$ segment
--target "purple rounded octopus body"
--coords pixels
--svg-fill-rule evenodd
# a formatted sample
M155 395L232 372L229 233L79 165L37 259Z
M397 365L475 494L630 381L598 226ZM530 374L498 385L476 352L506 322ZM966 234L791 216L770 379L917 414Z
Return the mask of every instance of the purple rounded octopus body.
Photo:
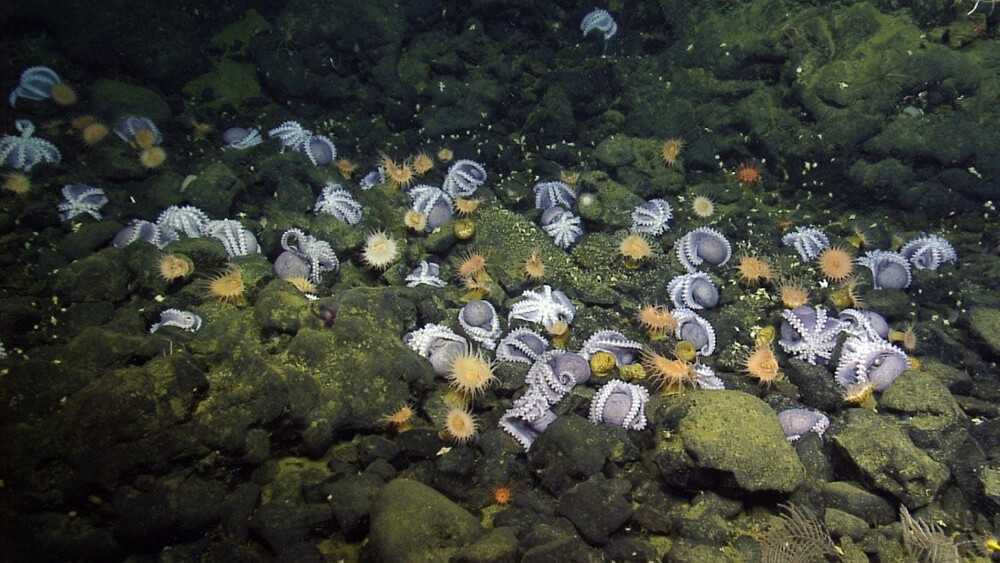
M732 253L731 247L728 241L720 232L708 227L700 227L688 233L676 241L675 246L676 254L680 262L688 272L695 272L698 266L704 263L714 266L724 266L730 258Z
M608 423L630 430L641 430L646 427L647 421L644 410L649 398L649 392L643 387L618 380L611 380L599 389L595 394L592 400L589 415L589 419L594 423Z

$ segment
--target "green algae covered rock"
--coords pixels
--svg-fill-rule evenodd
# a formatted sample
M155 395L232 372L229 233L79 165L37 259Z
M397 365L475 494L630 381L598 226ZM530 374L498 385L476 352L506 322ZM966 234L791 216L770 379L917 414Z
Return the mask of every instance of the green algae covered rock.
M696 391L653 399L647 408L651 423L662 435L654 458L665 481L674 485L696 489L722 486L750 491L766 490L788 492L795 490L805 479L805 469L783 434L775 412L763 401L746 393L725 390L721 391Z
M612 455L612 445L607 435L599 430L597 426L582 417L568 414L557 417L535 441L528 453L528 464L538 477L544 487L554 493L561 493L571 486L600 471Z
M403 562L439 562L449 561L459 548L471 543L485 533L476 517L435 490L419 482L403 478L388 482L376 498L372 512L369 538L372 547L379 560Z
M138 85L107 79L98 79L90 86L90 93L94 106L93 112L98 115L127 115L132 114L147 117L160 125L172 115L169 104L156 92Z
M968 316L970 327L975 335L987 344L994 353L1000 354L1000 309L979 306L969 309Z
M313 316L311 304L302 293L289 283L283 280L275 279L263 288L257 296L254 308L254 318L257 324L264 330L276 330L282 332L295 333Z
M630 137L623 135L614 135L602 141L595 149L594 157L603 164L613 168L631 163L636 158L633 145L633 141Z
M523 216L503 208L488 208L480 211L476 216L477 232L475 245L489 249L490 272L511 295L518 296L522 290L530 287L522 270L523 263L536 248L546 268L546 272L541 282L549 284L555 289L563 290L572 298L591 303L617 303L617 294L610 289L607 283L591 273L581 269L568 254L555 246L550 238L536 225Z
M225 58L216 62L212 71L202 75L187 83L183 88L184 92L193 97L200 97L206 107L217 109L224 105L240 106L262 96L262 91L253 65Z
M417 326L416 308L408 296L414 292L407 288L357 288L340 293L337 320L331 328L325 328L319 321L302 328L289 342L286 360L303 369L319 390L316 406L309 413L304 438L313 452L320 453L332 443L336 432L348 428L380 428L382 417L412 400L411 385L420 388L428 388L435 377L431 365L402 342L403 333Z
M199 208L212 217L225 217L229 215L232 202L237 193L244 189L244 182L227 166L221 162L215 162L209 165L182 189L187 200L193 205Z
M914 444L903 430L893 421L877 414L863 409L856 409L846 412L844 425L832 435L832 444L850 461L865 480L881 490L896 497L910 507L917 508L929 503L949 478L950 472L944 465L935 461Z
M54 276L54 292L60 299L70 302L120 301L126 298L130 291L129 285L133 279L127 269L121 267L125 253L120 249L111 247L101 250L58 270Z

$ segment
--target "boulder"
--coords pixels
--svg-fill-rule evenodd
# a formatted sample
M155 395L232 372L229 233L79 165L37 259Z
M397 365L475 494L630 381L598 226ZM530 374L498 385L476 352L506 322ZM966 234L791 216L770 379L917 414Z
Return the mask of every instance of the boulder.
M769 491L791 492L801 484L805 477L805 468L783 434L775 412L764 401L743 392L725 390L721 391L697 391L654 399L647 408L652 425L667 437L660 441L654 458L668 484L694 489L715 488L719 487L747 491Z
M377 496L373 506L369 539L377 559L385 561L411 562L447 561L461 548L473 542L485 533L476 517L438 492L424 484L404 478L398 478L388 483Z

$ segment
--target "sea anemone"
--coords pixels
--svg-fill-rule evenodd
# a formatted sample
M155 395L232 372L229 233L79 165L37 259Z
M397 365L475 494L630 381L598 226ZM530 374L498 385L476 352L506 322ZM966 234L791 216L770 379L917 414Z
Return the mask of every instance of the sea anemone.
M404 213L403 222L406 227L416 232L421 233L425 232L427 227L427 218L425 214L415 209L409 209Z
M84 114L73 118L70 121L70 125L74 128L80 130L84 129L87 126L97 121L97 119L95 116L88 114Z
M765 281L770 281L775 277L768 262L756 256L750 255L742 255L736 267L738 275L741 281L746 284L758 284Z
M398 189L409 186L415 181L416 175L412 166L408 163L397 164L387 155L383 153L380 160L380 164L384 169L386 178L391 186Z
M546 273L546 267L542 259L540 249L536 248L533 248L530 255L522 264L522 271L529 280L533 281L537 281L543 278Z
M437 159L443 163L448 163L452 161L454 157L454 154L452 150L447 148L440 148L437 153Z
M744 187L750 187L759 184L761 181L761 170L756 164L746 163L739 167L736 172L736 177L739 183Z
M463 218L453 222L453 231L457 240L466 240L470 239L475 235L476 229L475 222L469 218Z
M161 278L168 282L180 279L186 278L192 274L194 270L194 263L190 258L182 254L166 254L161 257L158 264L158 267Z
M133 137L133 142L139 149L150 149L157 143L157 136L155 132L147 127L143 127L136 130Z
M498 485L493 487L491 495L495 504L501 506L506 506L512 502L514 495L512 489L506 485Z
M673 167L676 163L678 157L684 144L682 140L678 139L669 139L662 144L661 155L664 162L669 166Z
M807 304L809 300L809 294L807 289L803 285L796 281L789 278L785 278L780 281L778 288L783 307L787 309L793 309Z
M576 187L580 179L581 175L579 171L572 171L562 170L560 173L560 180L565 183L572 187Z
M781 374L777 359L771 345L769 344L759 344L741 360L742 371L748 375L757 379L762 385L769 385L777 381Z
M167 155L166 151L161 147L153 147L142 150L140 154L140 162L145 168L152 169L159 167L166 161Z
M675 330L678 324L676 319L663 305L647 304L640 307L637 314L637 319L641 326L647 330L651 336L660 337Z
M445 435L458 444L464 444L474 439L478 432L478 425L475 419L469 411L464 408L456 407L451 409L446 413L444 429Z
M230 265L225 269L205 279L203 283L207 296L214 298L227 303L238 304L245 300L245 284L242 276L243 270L238 266Z
M866 382L850 385L845 388L842 397L846 403L872 410L876 407L874 392L875 384L871 382Z
M293 276L283 279L302 293L309 294L316 292L317 286L312 281L304 277Z
M847 308L862 309L867 308L867 304L863 298L858 292L860 284L860 280L858 276L851 276L839 287L830 293L829 299L837 308L842 310Z
M339 158L334 161L334 165L345 179L350 179L359 168L357 164L346 158Z
M414 172L418 175L422 175L434 168L434 161L429 155L424 152L419 152L412 158L412 165Z
M450 370L447 376L451 383L452 387L468 397L473 397L485 391L488 386L496 380L493 371L493 364L478 350L467 349L461 354L457 354L453 357Z
M867 232L862 228L857 225L852 225L852 234L847 236L846 239L850 245L856 249L860 249L864 247L869 247L871 244Z
M822 251L817 258L817 263L822 274L828 279L835 282L839 282L848 279L854 270L853 254L843 246L833 246Z
M94 146L108 136L110 129L104 123L98 122L92 122L83 127L81 132L81 136L85 144L89 146Z
M209 122L199 122L195 117L190 117L186 120L186 124L191 128L191 140L203 140L208 138L214 128Z
M472 279L485 271L487 263L487 253L481 250L467 250L461 257L456 269L457 275L464 280Z
M398 432L401 432L411 428L413 419L415 418L415 412L410 405L404 404L395 411L382 417L382 421L385 425L390 426Z
M4 178L3 185L3 189L18 195L24 195L30 190L31 186L30 180L26 175L19 173L11 173Z
M693 364L676 358L671 359L649 349L643 349L642 363L648 377L665 392L679 391L688 384L693 384L696 376Z
M692 199L692 205L691 203L693 213L700 218L706 218L710 217L714 214L715 208L714 203L707 197L699 195Z
M51 90L51 99L59 105L66 106L75 104L78 98L74 90L64 82L59 82L54 85Z
M899 344L908 351L914 351L919 345L915 323L907 323L902 330L891 329L888 334L888 340Z
M366 239L362 253L362 259L368 266L380 270L385 270L400 256L400 250L396 241L384 231L378 230L370 233Z
M482 198L470 198L456 197L454 203L454 209L461 215L466 216L470 215L476 211L482 202Z
M618 248L620 255L625 259L626 263L632 266L637 266L652 257L652 249L648 241L642 234L636 233L631 233L622 239Z

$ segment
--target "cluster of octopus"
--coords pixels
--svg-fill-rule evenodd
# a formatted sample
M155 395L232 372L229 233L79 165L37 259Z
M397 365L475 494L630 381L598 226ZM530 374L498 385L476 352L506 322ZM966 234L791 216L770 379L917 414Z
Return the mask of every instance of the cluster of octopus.
M703 268L722 268L732 257L731 245L719 231L700 226L675 241L675 254L686 272L672 279L666 289L673 308L645 307L638 318L654 338L671 332L679 343L671 360L612 330L596 331L577 352L560 349L577 310L565 293L546 285L537 290L525 290L508 314L509 332L501 339L500 317L491 302L473 299L459 311L458 324L478 348L443 324L429 324L404 336L406 342L471 401L493 381L492 364L482 351L495 351L495 360L530 364L524 392L500 420L500 426L527 450L555 417L552 408L576 386L616 367L623 373L642 369L654 384L673 391L689 384L704 389L722 389L724 383L698 358L711 356L716 348L715 330L697 311L719 305L719 288ZM879 313L848 308L836 315L799 297L786 299L778 344L787 353L812 364L836 364L834 375L849 401L863 403L887 387L910 365L904 352L889 342L889 326ZM477 208L474 192L487 181L483 165L464 158L451 164L440 187L414 181L434 166L431 158L422 153L400 165L386 157L357 183L362 191L383 183L405 191L413 201L403 220L410 230L428 233ZM800 227L781 239L807 262L815 260L830 280L843 281L855 264L869 268L874 288L906 289L912 281L911 268L932 269L957 259L953 247L940 236L926 235L907 242L897 251L871 250L856 259L842 247L831 246L826 234L814 227ZM141 240L161 248L183 237L211 237L220 241L230 257L262 252L254 235L235 219L213 220L194 206L171 206L154 222L136 218L113 238L118 248ZM273 264L276 274L311 297L326 273L337 272L340 263L330 244L293 227L281 236L282 251ZM559 248L568 249L584 234L580 219L573 211L578 199L571 181L545 181L534 185L535 207L541 211L540 226ZM592 398L590 420L643 430L648 388L614 378L603 385ZM288 120L266 133L281 149L301 153L315 166L335 165L348 180L357 166L338 158L333 140ZM647 237L658 237L668 230L673 209L665 199L651 199L633 209L631 232L618 247L627 262L637 266L652 254ZM20 135L0 137L0 163L26 172L39 163L60 161L59 149L47 141L33 137L34 127L28 120L15 123ZM147 117L129 115L118 119L111 131L140 151L140 162L152 169L165 160L160 129ZM64 105L76 98L51 68L27 68L9 101L52 99ZM64 222L84 213L98 220L108 199L101 189L81 184L65 186L58 211ZM322 187L313 209L354 226L361 220L363 208L347 188L333 182ZM372 268L385 269L399 258L398 242L379 230L367 238L361 257ZM764 338L744 361L747 372L764 383L774 382L781 372L769 339ZM809 431L823 432L829 422L823 413L794 409L778 414L790 441ZM240 268L233 267L207 281L211 295L234 302L244 294ZM196 332L203 322L194 312L167 308L149 331L170 327ZM449 433L461 443L476 435L476 422L467 408L456 408L446 416ZM246 150L264 142L256 128L233 127L223 132L224 150ZM406 285L444 287L439 265L425 260L406 277ZM161 274L169 280L190 275L193 264L183 256L166 254L160 262ZM472 265L459 276L472 291L485 284L484 264ZM614 33L613 19L596 11L582 30ZM746 256L740 264L741 276L763 276L768 264ZM110 132L102 123L81 123L84 138L97 142ZM672 166L683 144L675 139L664 143L663 160ZM455 221L457 239L472 238L474 223ZM514 321L539 325L555 337L555 348L539 333ZM737 173L742 184L756 182L755 168L745 167ZM711 214L710 201L696 197L694 212ZM847 336L838 358L831 358L842 333ZM438 159L449 163L453 155L443 150Z
M587 382L595 374L603 376L617 367L622 376L638 371L655 385L673 391L689 385L703 389L723 389L724 383L699 358L713 355L716 348L715 329L696 311L715 307L721 299L713 278L698 268L722 268L733 255L729 241L714 228L700 227L675 240L675 256L687 272L672 279L666 288L672 309L649 305L640 311L639 320L654 340L670 332L679 341L674 358L667 358L614 330L595 331L576 352L559 349L577 310L565 293L549 286L525 290L508 312L508 333L502 337L500 315L486 300L473 300L460 310L457 319L465 337L441 324L430 323L404 336L404 342L431 363L437 373L450 379L453 386L471 400L493 382L492 365L482 350L494 351L496 361L528 363L524 391L500 419L499 426L527 450L556 417L552 408L576 386ZM874 392L882 392L911 365L905 352L890 342L890 326L880 313L848 307L835 314L822 307L793 302L785 308L777 342L784 352L813 365L830 365L847 401L870 407ZM843 281L857 264L870 269L874 288L904 289L911 283L911 269L933 269L958 259L950 243L937 235L925 235L906 242L898 251L871 250L856 259L843 247L831 246L827 235L813 227L801 227L783 236L783 244L796 250L804 262L816 261L827 278ZM645 406L649 398L649 388L614 378L604 383L592 397L589 417L592 422L614 424L630 430L642 430L646 425ZM673 210L665 200L656 198L634 208L631 233L621 241L620 253L640 260L646 236L658 236L668 229ZM781 372L771 343L775 337L761 335L756 348L744 359L745 372L767 385L777 380ZM830 422L824 413L803 409L788 409L777 416L789 442L808 432L824 433ZM543 182L535 186L536 207L566 216L574 202L574 192L562 182ZM459 443L474 438L477 425L468 408L455 408L447 415L446 430ZM740 266L741 276L760 274L769 266L758 259L744 257ZM557 345L554 349L543 335L523 323L544 327ZM838 357L833 357L836 346L843 341ZM549 232L561 247L559 235Z

